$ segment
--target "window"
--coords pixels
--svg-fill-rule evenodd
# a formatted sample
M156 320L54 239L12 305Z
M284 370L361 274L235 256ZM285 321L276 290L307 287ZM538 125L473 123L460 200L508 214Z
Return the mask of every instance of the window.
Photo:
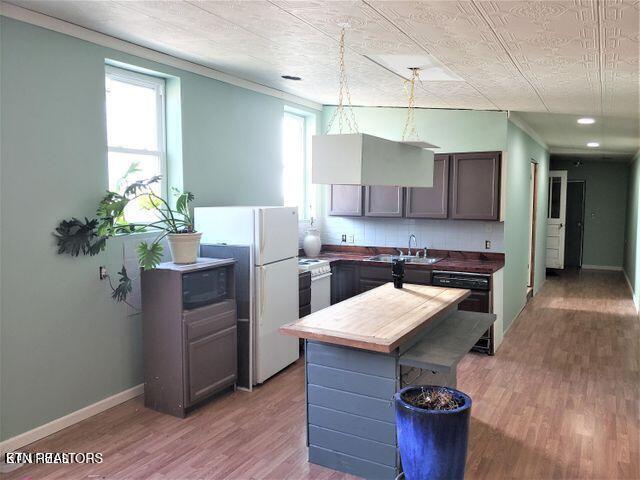
M108 66L105 75L109 190L122 193L127 185L137 180L150 178L155 175L163 175L163 180L153 187L155 193L160 196L165 196L166 179L164 179L166 157L165 148L165 109L164 98L165 79ZM126 212L127 220L134 222L149 222L155 219L154 214L138 205L129 205Z
M283 188L284 206L298 206L300 219L308 219L313 215L314 197L314 189L311 183L310 152L310 138L313 131L313 121L312 117L287 110L284 112L283 127Z

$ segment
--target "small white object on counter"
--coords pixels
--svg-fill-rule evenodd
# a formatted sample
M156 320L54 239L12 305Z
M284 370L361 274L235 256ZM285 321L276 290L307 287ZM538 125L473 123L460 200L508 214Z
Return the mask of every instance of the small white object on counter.
M312 227L308 229L306 234L303 240L303 247L306 257L313 258L317 257L321 250L321 241L319 229Z

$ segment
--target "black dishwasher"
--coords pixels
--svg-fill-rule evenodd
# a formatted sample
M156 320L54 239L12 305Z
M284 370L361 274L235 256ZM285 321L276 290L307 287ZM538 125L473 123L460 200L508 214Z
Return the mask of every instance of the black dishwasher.
M432 277L432 285L453 288L462 288L471 290L471 294L459 304L459 310L487 313L491 313L491 275L462 272L434 271ZM478 341L472 350L492 355L494 354L494 334L492 325Z

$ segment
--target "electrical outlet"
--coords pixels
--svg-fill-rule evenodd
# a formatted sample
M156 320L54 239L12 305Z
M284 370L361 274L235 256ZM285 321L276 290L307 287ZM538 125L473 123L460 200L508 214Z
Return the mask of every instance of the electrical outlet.
M108 275L107 269L106 266L100 266L99 269L99 279L102 280L106 279Z
M347 243L353 244L354 242L354 236L355 235L351 234L347 236Z
M491 250L491 241L489 240L485 240L485 249L489 250L490 248Z
M341 241L345 243L347 242L347 236L346 234L342 234L341 237Z

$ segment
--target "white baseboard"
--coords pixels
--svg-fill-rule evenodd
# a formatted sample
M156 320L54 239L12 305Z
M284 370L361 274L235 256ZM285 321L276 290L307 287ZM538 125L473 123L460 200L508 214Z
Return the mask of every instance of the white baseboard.
M623 271L623 267L621 266L613 266L591 265L582 265L582 269L585 270L595 270L616 271Z
M15 451L23 447L79 422L113 407L138 396L144 394L144 384L140 384L71 413L28 431L8 439L0 442L0 455L4 456L4 453ZM0 463L0 471L4 465L4 463Z

